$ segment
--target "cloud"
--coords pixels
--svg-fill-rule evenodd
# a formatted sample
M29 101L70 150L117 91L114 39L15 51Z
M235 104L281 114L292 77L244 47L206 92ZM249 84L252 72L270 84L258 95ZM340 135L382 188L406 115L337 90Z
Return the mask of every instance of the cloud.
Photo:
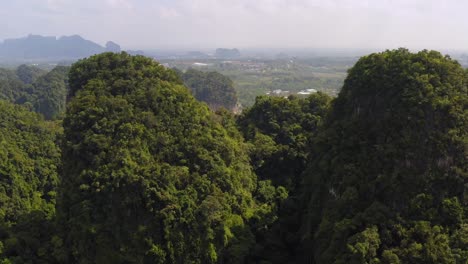
M48 9L54 11L58 11L63 5L65 1L66 0L47 0L46 3L47 10Z
M167 19L171 19L176 18L181 16L181 14L176 9L168 7L160 6L162 7L158 7L157 12L160 18Z
M112 8L117 8L132 9L133 7L129 0L106 0L106 3Z

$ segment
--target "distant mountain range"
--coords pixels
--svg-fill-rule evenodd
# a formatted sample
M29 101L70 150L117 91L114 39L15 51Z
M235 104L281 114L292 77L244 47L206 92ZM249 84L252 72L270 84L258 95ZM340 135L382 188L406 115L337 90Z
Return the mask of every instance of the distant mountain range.
M94 42L85 39L78 35L58 37L52 36L28 35L27 37L15 39L7 39L2 43L0 43L0 59L13 60L72 60L87 57L96 54L108 51L115 52L120 52L121 50L119 45L110 41L104 47Z

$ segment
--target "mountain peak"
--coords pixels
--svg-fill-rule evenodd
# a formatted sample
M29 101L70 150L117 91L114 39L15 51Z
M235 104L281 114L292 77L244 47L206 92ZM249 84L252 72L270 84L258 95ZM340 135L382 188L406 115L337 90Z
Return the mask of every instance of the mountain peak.
M4 59L21 61L24 60L73 60L82 58L107 51L120 52L120 46L113 42L108 42L105 47L86 39L79 35L62 36L58 38L55 36L45 36L30 34L25 37L13 39L7 39L2 43L0 43L0 58Z

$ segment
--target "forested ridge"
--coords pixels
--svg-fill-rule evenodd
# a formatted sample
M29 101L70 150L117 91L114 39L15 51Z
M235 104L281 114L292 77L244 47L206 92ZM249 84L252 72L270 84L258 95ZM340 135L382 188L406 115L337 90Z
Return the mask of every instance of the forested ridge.
M47 120L62 118L65 112L65 108L68 85L68 75L69 67L65 66L57 66L48 72L35 66L21 65L15 70L0 68L0 99L13 103L23 105L31 110L42 114Z
M15 69L10 69L0 68L0 99L6 100L16 104L24 105L31 110L42 114L47 120L64 119L65 108L68 91L68 77L70 66L56 66L52 70L47 71L36 66L31 66L22 64ZM207 73L193 69L183 72L175 68L174 71L195 98L200 101L204 102L214 111L224 108L230 111L238 111L237 106L238 101L237 94L231 79L217 72L209 72Z
M236 115L229 111L237 100L230 80L220 75L189 70L185 73L166 68L149 58L121 53L104 53L78 61L71 67L57 67L50 72L24 65L14 70L0 69L0 264L31 263L298 263L310 264L373 263L439 263L468 264L468 89L468 72L456 61L435 51L410 52L406 48L365 55L349 71L343 87L336 99L319 92L306 98L259 96L253 106Z
M187 71L183 72L177 69L174 69L178 75L183 81L186 86L191 90L193 96L198 100L207 103L212 110L219 110L221 107L231 111L234 111L238 102L237 94L232 80L229 78L217 72L204 72L193 69L188 69Z
M310 165L304 174L303 191L304 211L302 228L304 257L317 263L466 263L468 250L466 221L468 201L468 165L467 158L468 108L467 73L457 62L434 51L423 51L414 54L404 49L363 56L350 71L344 85L320 134L315 139Z

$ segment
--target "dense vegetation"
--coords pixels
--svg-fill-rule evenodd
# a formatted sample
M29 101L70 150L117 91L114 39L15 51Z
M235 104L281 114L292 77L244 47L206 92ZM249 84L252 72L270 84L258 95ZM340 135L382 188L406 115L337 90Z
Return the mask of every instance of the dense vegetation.
M212 110L218 110L222 107L231 111L235 109L237 102L237 94L234 88L232 80L225 76L217 72L207 72L207 73L193 69L189 69L184 72L177 71L184 84L189 88L196 99L207 103Z
M32 66L28 66L23 64L18 67L15 72L17 77L25 84L32 84L41 76L45 74L46 74L46 72L40 68Z
M9 101L14 102L19 98L26 92L26 86L24 82L20 78L17 74L18 72L12 71L14 70L0 68L0 99ZM31 79L33 76L24 76L23 79Z
M256 240L256 246L250 254L249 263L288 263L293 259L288 254L294 254L294 250L298 245L299 238L297 237L299 229L298 221L299 215L297 188L301 181L301 175L307 165L311 144L310 140L315 136L327 115L329 110L331 98L321 92L304 99L293 96L287 98L262 96L257 98L255 104L238 118L238 126L250 146L250 155L251 163L260 180L259 184L264 190L259 197L271 197L275 194L267 189L274 190L273 186L285 193L289 194L289 198L277 199L270 201L272 208L270 215L271 219L269 223L255 230Z
M0 100L0 234L0 263L50 263L53 247L50 243L55 230L52 221L55 215L55 206L57 186L59 181L58 169L60 165L60 151L56 143L56 135L59 130L53 123L45 122L37 115L20 106L16 106Z
M68 77L69 67L63 66L57 66L48 72L34 66L20 65L16 70L0 69L0 98L18 104L22 104L34 111L43 114L46 119L58 119L62 118L65 112L65 107L68 90ZM206 73L192 69L182 72L176 69L175 71L185 84L191 91L193 96L198 100L207 103L210 108L215 111L221 108L225 108L231 111L237 111L237 93L234 88L232 80L222 74L215 72L210 72Z
M251 161L257 175L262 179L267 179L272 181L276 185L286 186L290 190L294 189L295 185L300 181L299 177L306 166L310 149L310 141L314 136L327 114L329 109L331 98L323 93L316 93L303 100L293 95L287 98L262 96L257 97L255 104L241 115L238 120L239 128L246 140L252 144Z
M67 90L67 83L69 67L62 66L58 66L48 72L40 69L33 66L21 65L15 71L7 69L0 69L0 99L6 100L10 102L23 105L36 112L43 114L46 119L56 119L60 117L65 113L65 109Z
M30 96L30 99L25 101L33 105L33 110L44 115L45 119L56 119L60 117L65 113L66 101L68 89L67 84L69 67L61 66L57 66L46 74L38 78L33 84L33 92Z
M428 263L466 264L468 260L468 158L468 73L457 62L434 51L411 52L402 49L373 54L361 58L349 72L342 90L335 100L320 92L305 98L259 96L252 107L237 116L224 109L214 112L196 99L198 91L209 90L223 98L228 80L220 75L192 70L182 73L168 69L148 58L121 53L104 53L77 62L70 68L58 67L48 72L26 65L14 70L0 69L0 263L123 263L361 263L365 264ZM193 97L183 83L192 89Z
M238 132L225 130L206 106L194 99L173 72L145 57L106 53L75 63L70 72L70 94L72 98L64 121L63 172L59 211L64 230L64 245L67 263L235 263L242 261L253 241L252 236L246 224L256 213L258 205L251 195L256 188L256 178L249 165L246 148Z
M466 263L468 259L468 226L466 221L468 212L467 167L468 100L466 72L457 62L434 51L423 51L415 54L403 49L370 55L361 58L350 71L342 90L333 105L332 112L323 130L316 138L310 155L314 157L304 177L303 195L304 209L302 228L302 250L299 255L305 262L326 263Z

